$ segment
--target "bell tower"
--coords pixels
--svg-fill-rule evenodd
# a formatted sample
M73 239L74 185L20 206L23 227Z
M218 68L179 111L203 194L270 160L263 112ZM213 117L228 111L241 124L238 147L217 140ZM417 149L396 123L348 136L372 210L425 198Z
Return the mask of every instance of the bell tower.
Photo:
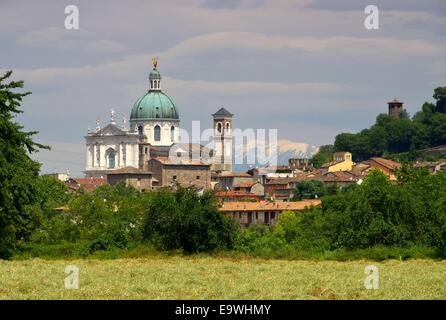
M395 117L398 118L403 111L403 102L399 101L395 98L395 99L389 102L388 103L388 110L389 116Z
M233 148L232 125L232 119L233 115L229 111L224 108L220 108L217 112L213 114L214 134L214 145L215 153L214 160L214 171L225 171L232 172L232 156Z

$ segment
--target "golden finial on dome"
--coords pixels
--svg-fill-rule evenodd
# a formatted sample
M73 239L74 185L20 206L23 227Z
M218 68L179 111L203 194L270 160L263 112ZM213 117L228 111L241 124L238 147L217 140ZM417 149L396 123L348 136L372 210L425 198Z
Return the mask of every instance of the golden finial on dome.
M156 56L152 58L152 63L154 68L156 68L158 63L158 57Z

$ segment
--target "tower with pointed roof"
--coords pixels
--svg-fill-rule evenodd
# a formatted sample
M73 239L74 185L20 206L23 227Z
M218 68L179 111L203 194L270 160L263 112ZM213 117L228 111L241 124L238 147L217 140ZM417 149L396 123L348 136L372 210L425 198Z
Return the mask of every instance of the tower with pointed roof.
M232 119L233 115L229 111L224 108L220 108L217 112L213 114L214 134L214 149L215 153L213 170L219 172L228 171L232 171L233 140L232 133Z

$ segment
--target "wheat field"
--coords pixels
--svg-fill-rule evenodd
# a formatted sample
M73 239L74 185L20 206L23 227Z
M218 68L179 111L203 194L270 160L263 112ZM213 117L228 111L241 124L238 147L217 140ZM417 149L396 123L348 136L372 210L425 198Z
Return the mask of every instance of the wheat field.
M90 259L68 260L52 260L32 259L17 261L0 261L0 299L446 299L446 261L420 260L398 261L394 260L382 262L366 261L335 262L331 261L305 261L265 260L253 258L231 258L194 256L190 257L178 256L164 257L151 257L108 260ZM379 288L375 290L364 288L365 268L369 265L375 265L379 272ZM78 289L65 289L65 277L72 284L72 275L65 274L65 269L69 264L79 269Z

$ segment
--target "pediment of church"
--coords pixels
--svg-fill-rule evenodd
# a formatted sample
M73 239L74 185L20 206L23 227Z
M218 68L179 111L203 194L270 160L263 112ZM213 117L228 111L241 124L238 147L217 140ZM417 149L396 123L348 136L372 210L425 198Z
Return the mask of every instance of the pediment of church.
M96 131L95 135L126 135L126 132L121 129L115 125L110 124L108 125L97 132Z

